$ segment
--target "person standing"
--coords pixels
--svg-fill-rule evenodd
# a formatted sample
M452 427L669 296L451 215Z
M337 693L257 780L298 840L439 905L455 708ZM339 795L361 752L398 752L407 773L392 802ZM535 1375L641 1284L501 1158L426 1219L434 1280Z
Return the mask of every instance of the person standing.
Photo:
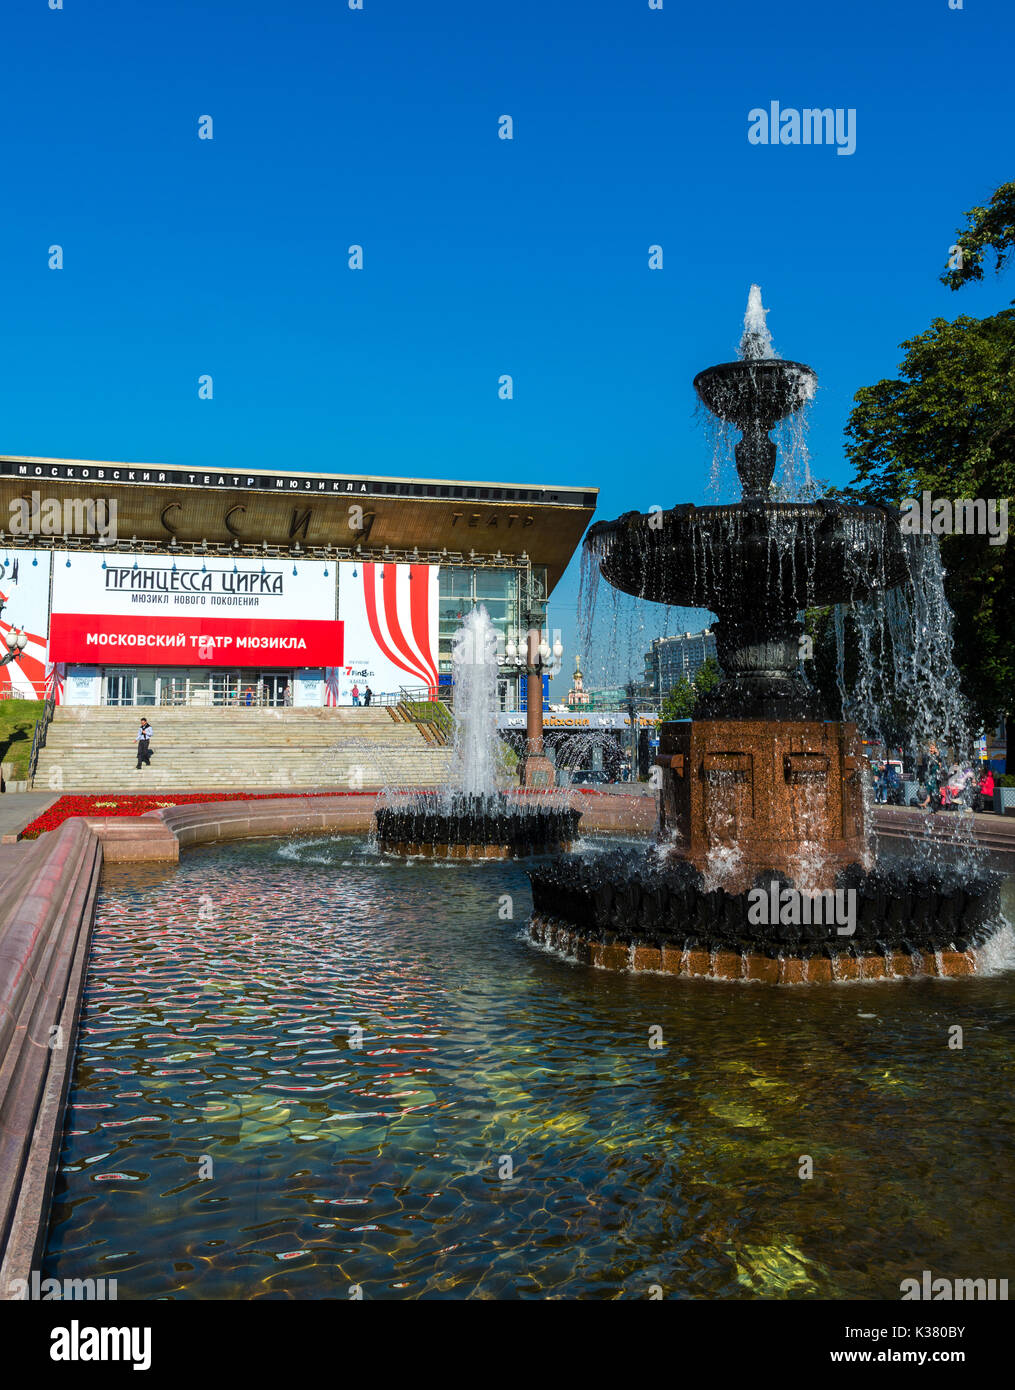
M365 706L369 707L372 697L372 691L368 684L365 689L363 702Z
M152 725L146 719L142 717L136 740L137 744L137 771L144 766L149 766L151 761L151 754L150 745L153 733Z
M923 766L924 776L925 798L920 804L921 809L927 809L931 813L940 811L942 802L941 793L942 767L937 746L934 742L930 742L927 747L926 762Z
M887 804L887 762L882 762L874 766L875 782L875 798L876 804Z
M358 685L358 683L352 687L352 702L354 706L359 706L360 702L360 695Z

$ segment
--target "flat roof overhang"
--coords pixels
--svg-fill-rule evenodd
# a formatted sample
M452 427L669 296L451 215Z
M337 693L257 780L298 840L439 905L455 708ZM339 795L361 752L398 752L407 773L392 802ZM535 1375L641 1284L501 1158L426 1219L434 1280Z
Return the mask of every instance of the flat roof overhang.
M59 502L116 502L116 528L120 549L167 550L173 547L281 554L336 551L370 557L388 552L399 559L418 550L420 560L445 563L524 564L523 554L535 565L546 566L549 590L558 582L595 512L598 489L267 470L221 471L184 469L172 466L0 455L0 523L6 544L102 549L96 537L69 527L67 536L39 533L10 534L11 503L21 498L31 506L33 492Z

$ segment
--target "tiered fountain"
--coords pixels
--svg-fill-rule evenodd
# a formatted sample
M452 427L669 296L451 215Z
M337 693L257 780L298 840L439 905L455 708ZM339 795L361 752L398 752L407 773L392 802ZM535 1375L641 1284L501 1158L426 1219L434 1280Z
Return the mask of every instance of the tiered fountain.
M777 448L768 433L813 397L817 378L810 367L774 356L757 286L751 292L739 360L701 371L693 384L707 409L742 432L734 453L744 495L738 504L626 515L590 528L585 549L612 586L641 598L712 611L722 683L695 710L695 719L662 725L658 763L661 774L659 828L663 851L648 858L569 859L533 872L533 937L597 964L776 982L973 971L975 947L991 933L998 916L997 886L990 875L931 873L921 866L874 868L866 834L863 763L855 724L828 720L817 693L799 674L803 610L809 606L868 601L907 580L907 554L896 513L882 506L774 500L771 493ZM850 932L845 910L851 901L856 911Z
M468 617L453 639L455 740L453 769L449 785L434 792L387 792L375 813L377 843L383 851L405 855L460 858L501 858L566 850L577 837L580 812L569 808L565 794L547 792L536 795L508 795L497 788L497 634L484 606L478 606Z

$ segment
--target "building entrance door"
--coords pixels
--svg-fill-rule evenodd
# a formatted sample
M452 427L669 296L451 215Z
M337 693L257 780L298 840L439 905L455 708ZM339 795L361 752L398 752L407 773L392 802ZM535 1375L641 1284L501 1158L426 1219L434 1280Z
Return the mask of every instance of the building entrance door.
M185 670L173 669L161 670L158 675L159 695L159 704L163 706L181 706L186 703L187 687L187 674Z
M217 671L211 674L211 703L217 706L238 704L239 686L239 673L234 671Z
M135 703L140 706L153 706L156 702L156 671L152 668L138 668L135 677Z
M290 673L262 673L260 680L260 703L274 707L279 707L285 704L285 691L290 681Z
M107 671L105 678L106 689L105 696L105 704L115 706L130 705L134 704L134 670L114 669Z

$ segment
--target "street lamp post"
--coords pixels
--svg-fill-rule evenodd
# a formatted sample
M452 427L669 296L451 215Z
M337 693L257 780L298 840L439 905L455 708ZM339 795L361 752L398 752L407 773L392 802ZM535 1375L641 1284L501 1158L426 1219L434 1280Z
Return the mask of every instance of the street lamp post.
M17 659L28 645L28 636L21 628L12 630L10 634L0 632L0 640L4 649L0 657L0 666L4 666ZM0 597L0 615L2 615L5 605Z
M527 704L526 733L529 756L544 757L543 718L543 674L557 675L564 649L559 639L551 647L541 631L530 627L527 636L526 672Z
M625 685L625 705L629 721L630 735L631 779L636 782L639 761L640 729L638 725L639 715L643 713L655 713L653 706L637 693L636 683L630 679Z
M516 639L509 635L501 664L516 669L526 682L526 749L522 772L523 785L553 785L554 767L545 755L543 725L543 676L557 674L564 651L563 644L558 637L551 646L544 628L547 601L540 582L530 573L525 577L520 616L526 630Z

